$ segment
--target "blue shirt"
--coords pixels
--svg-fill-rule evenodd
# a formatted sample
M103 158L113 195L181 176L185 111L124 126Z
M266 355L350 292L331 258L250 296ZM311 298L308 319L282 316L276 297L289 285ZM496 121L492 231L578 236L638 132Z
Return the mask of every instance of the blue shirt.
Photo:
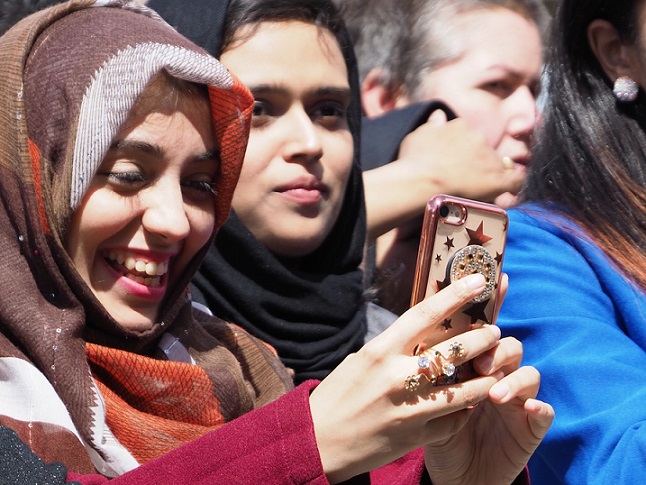
M497 322L505 335L513 335L524 344L524 365L533 365L542 373L541 386L538 397L554 406L556 416L552 427L530 462L530 474L533 485L566 483L580 485L638 483L646 478L646 333L646 294L619 273L601 249L587 239L579 227L548 211L535 206L524 206L523 210L511 209L508 242L503 269L509 276L509 289Z

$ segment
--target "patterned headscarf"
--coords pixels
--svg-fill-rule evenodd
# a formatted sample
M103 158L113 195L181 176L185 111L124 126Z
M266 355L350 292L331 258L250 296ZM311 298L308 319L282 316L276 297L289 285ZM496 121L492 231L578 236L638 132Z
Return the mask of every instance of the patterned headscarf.
M79 276L64 248L65 226L74 209L78 207L107 149L147 84L162 71L176 78L207 85L221 161L216 178L216 229L226 220L243 158L253 100L248 92L218 61L180 35L150 10L131 1L73 0L25 18L0 38L0 254L0 376L0 423L13 428L45 461L59 460L74 471L117 475L277 397L289 387L289 377L268 348L232 326L213 319L198 323L187 297L187 284L207 250L209 243L196 255L180 281L170 288L160 311L159 323L145 333L126 330L114 321ZM142 450L143 445L158 442L156 418L170 420L169 429L182 419L164 416L143 384L143 372L151 372L155 379L169 378L174 384L189 376L201 380L203 393L213 399L199 429L182 429L160 448ZM157 345L165 341L164 353Z

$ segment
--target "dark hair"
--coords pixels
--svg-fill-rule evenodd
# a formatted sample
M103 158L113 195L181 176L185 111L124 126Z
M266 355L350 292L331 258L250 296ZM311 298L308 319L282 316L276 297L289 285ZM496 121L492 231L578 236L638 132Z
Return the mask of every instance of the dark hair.
M230 0L229 5L225 19L224 32L221 51L223 52L230 48L232 43L240 39L239 34L240 28L247 25L256 27L265 22L300 21L313 24L320 27L325 28L332 32L343 49L347 46L347 39L340 37L339 33L345 28L339 13L332 2L327 0L307 0L303 1L281 0ZM244 38L251 37L254 32L253 28Z
M556 16L547 72L548 82L547 102L542 124L539 129L531 167L521 197L522 201L547 201L553 203L581 225L627 276L646 289L646 139L646 99L642 89L635 103L620 105L612 94L612 81L605 74L588 43L587 30L591 21L602 18L613 24L625 45L638 43L639 33L637 2L617 2L610 0L562 0Z

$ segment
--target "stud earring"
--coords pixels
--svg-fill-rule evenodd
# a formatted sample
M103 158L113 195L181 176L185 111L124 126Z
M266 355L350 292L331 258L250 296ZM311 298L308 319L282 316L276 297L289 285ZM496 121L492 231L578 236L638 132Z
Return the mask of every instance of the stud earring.
M630 103L635 101L638 95L639 87L634 80L627 76L621 76L616 79L614 84L613 93L618 101L624 103Z

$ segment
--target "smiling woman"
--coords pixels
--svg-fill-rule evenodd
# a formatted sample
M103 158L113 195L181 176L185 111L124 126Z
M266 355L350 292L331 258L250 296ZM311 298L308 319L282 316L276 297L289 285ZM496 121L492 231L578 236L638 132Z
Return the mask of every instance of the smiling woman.
M122 129L116 134L79 207L73 214L67 234L65 246L78 272L98 299L126 329L149 330L157 320L160 305L167 291L180 279L190 261L211 236L215 227L215 218L212 186L218 169L217 150L208 103L208 92L189 89L187 82L181 85L166 74L160 74L147 87Z
M2 208L2 252L8 260L3 272L17 299L2 292L0 310L0 367L4 378L0 384L0 422L13 428L43 460L63 462L72 471L117 476L280 396L291 387L288 375L266 347L217 319L203 326L192 315L186 287L216 229L227 217L246 142L246 127L253 103L248 91L216 61L139 5L76 0L38 13L19 23L0 39L3 54L1 89L2 113L14 113L10 120L3 116L0 133Z

